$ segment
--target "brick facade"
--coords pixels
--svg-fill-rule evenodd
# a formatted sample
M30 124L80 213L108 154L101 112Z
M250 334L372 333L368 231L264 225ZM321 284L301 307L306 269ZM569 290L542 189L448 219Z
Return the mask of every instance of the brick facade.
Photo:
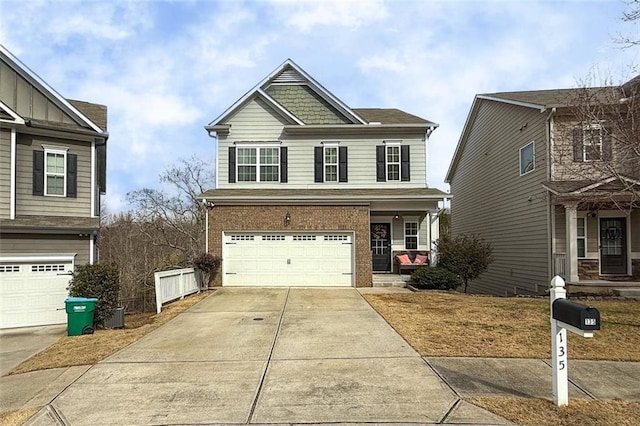
M372 271L370 241L370 215L369 208L365 206L315 206L293 205L237 206L217 205L208 211L209 229L209 251L216 255L222 255L223 232L232 231L282 231L286 232L295 231L353 231L355 235L355 282L357 287L370 287L372 283ZM213 285L218 286L222 285L222 278L219 272L213 280ZM291 219L289 224L285 225L284 217L289 212Z

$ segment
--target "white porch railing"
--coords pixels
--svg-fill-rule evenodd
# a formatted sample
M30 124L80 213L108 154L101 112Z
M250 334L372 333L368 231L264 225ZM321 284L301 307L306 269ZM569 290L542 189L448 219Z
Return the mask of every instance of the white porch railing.
M553 255L554 263L554 267L553 276L557 275L564 278L565 276L566 254L564 253L554 253Z
M196 279L195 272L193 268L180 269L158 272L154 273L157 314L161 312L162 304L175 299L182 298L187 295L195 293L199 291L199 286Z

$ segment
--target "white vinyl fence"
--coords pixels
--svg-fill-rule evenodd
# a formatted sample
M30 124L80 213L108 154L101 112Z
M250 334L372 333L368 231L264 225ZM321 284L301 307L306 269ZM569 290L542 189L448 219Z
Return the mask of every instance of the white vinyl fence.
M195 293L199 291L199 286L196 279L195 270L192 268L181 269L158 272L154 273L157 314L161 312L162 304L175 299L182 298L187 295Z

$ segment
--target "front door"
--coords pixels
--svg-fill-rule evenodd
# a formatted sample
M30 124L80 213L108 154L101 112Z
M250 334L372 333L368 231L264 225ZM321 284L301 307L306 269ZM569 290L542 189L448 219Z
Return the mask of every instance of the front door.
M371 223L371 233L372 267L374 272L386 272L391 271L391 258L390 254L391 244L391 240L390 223Z
M627 274L627 255L626 224L626 218L600 218L600 239L601 261L601 274Z

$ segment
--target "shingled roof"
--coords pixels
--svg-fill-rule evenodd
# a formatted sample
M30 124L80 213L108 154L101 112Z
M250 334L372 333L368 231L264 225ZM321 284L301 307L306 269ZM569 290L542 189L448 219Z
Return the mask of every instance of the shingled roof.
M596 100L601 103L616 102L620 99L622 94L619 86L609 86L607 87L560 89L511 92L505 92L491 93L479 95L481 97L499 98L504 100L520 102L537 105L544 107L565 107L575 105L586 98Z
M357 114L368 122L373 123L377 122L383 124L430 124L438 126L434 123L419 117L394 108L353 108L352 110Z

